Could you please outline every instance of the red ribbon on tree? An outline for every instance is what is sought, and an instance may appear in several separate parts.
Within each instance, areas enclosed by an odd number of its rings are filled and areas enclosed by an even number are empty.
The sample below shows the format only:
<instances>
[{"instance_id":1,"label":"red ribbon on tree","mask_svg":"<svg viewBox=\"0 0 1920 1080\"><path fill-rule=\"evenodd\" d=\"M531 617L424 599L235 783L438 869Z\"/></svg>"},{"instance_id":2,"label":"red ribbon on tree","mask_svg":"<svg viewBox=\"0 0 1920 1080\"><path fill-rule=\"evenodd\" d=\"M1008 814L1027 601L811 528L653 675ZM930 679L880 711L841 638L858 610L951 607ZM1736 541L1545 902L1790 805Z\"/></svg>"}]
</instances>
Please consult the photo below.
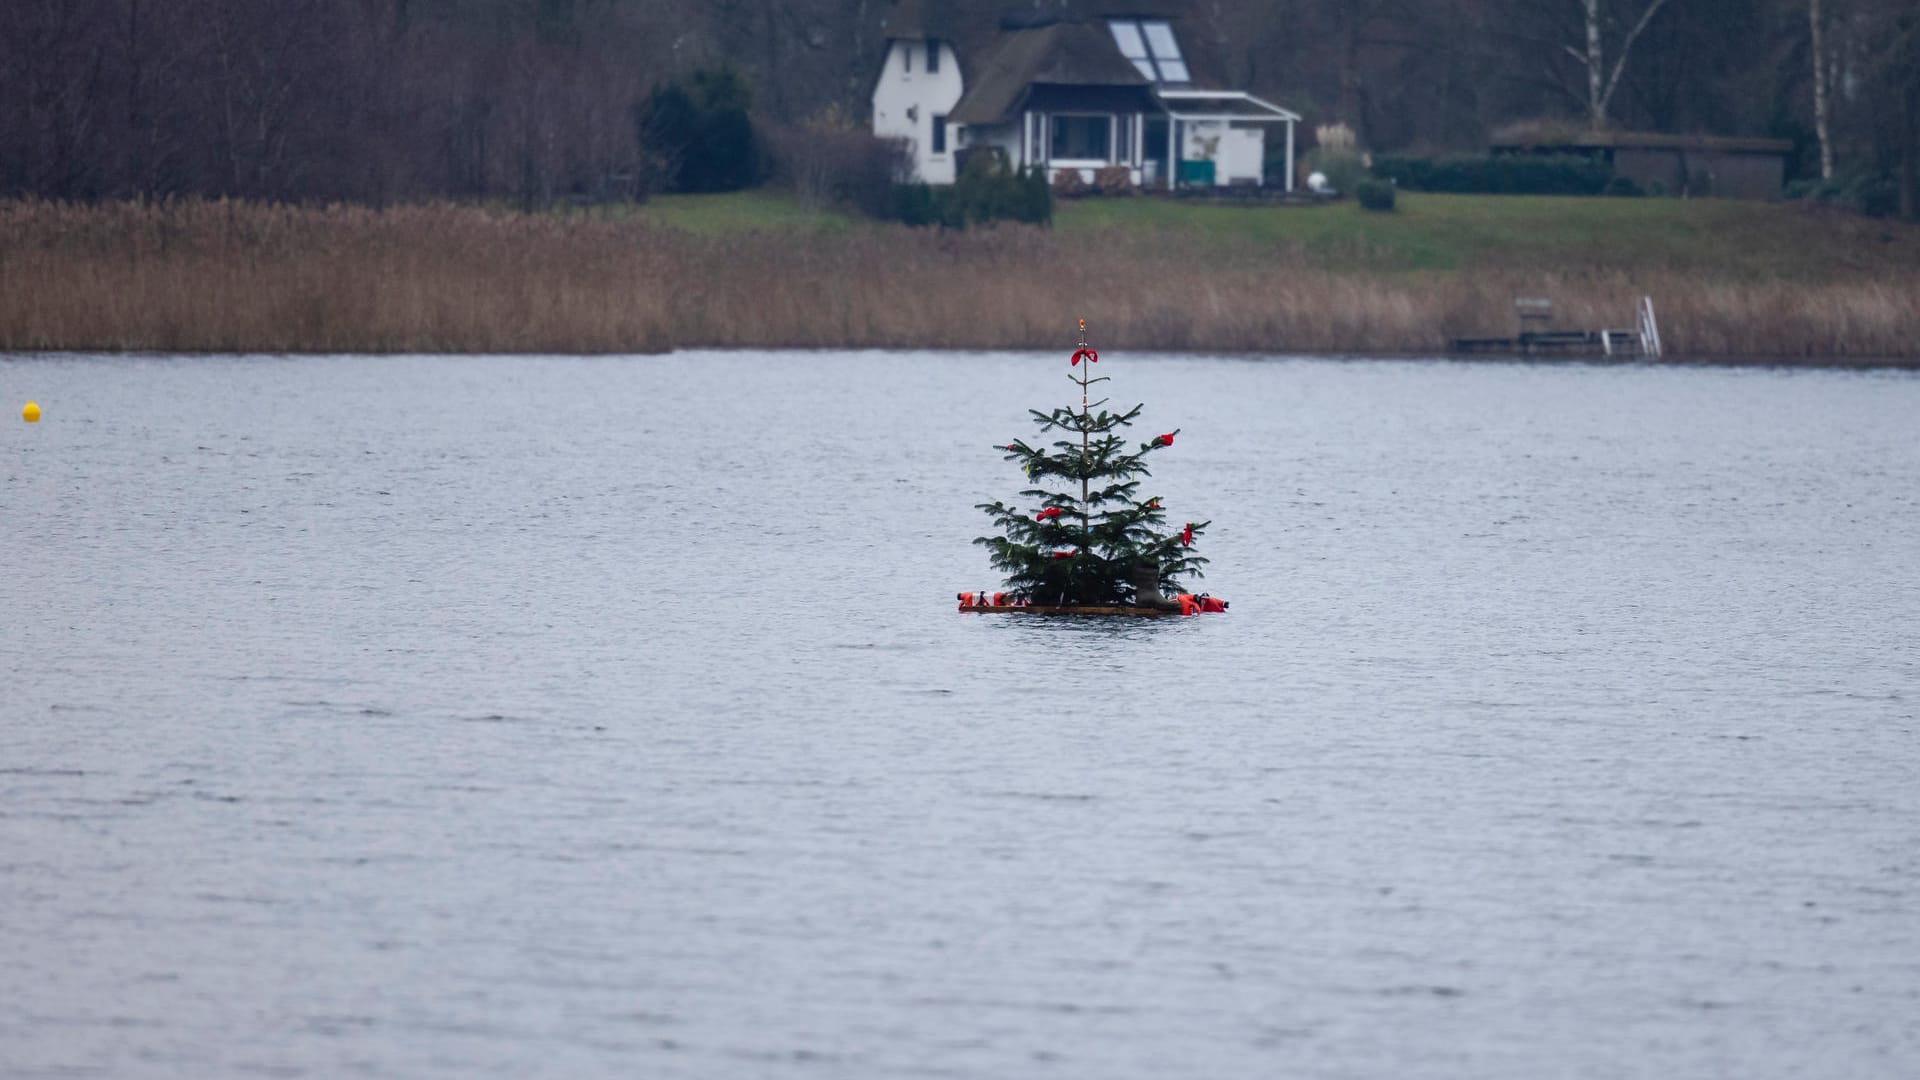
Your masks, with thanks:
<instances>
[{"instance_id":1,"label":"red ribbon on tree","mask_svg":"<svg viewBox=\"0 0 1920 1080\"><path fill-rule=\"evenodd\" d=\"M1157 436L1154 441L1154 445L1161 446L1170 446L1174 444L1175 433L1164 433Z\"/></svg>"},{"instance_id":2,"label":"red ribbon on tree","mask_svg":"<svg viewBox=\"0 0 1920 1080\"><path fill-rule=\"evenodd\" d=\"M1076 366L1080 363L1083 358L1090 364L1097 362L1098 358L1097 353L1093 348L1081 348L1074 353L1071 360L1071 365Z\"/></svg>"},{"instance_id":3,"label":"red ribbon on tree","mask_svg":"<svg viewBox=\"0 0 1920 1080\"><path fill-rule=\"evenodd\" d=\"M1052 557L1056 559L1062 559L1075 557L1078 553L1076 550L1068 550L1066 551L1057 551L1052 553Z\"/></svg>"},{"instance_id":4,"label":"red ribbon on tree","mask_svg":"<svg viewBox=\"0 0 1920 1080\"><path fill-rule=\"evenodd\" d=\"M1062 509L1057 507L1052 507L1043 510L1036 514L1035 521L1048 521L1059 517L1062 513Z\"/></svg>"},{"instance_id":5,"label":"red ribbon on tree","mask_svg":"<svg viewBox=\"0 0 1920 1080\"><path fill-rule=\"evenodd\" d=\"M1183 546L1191 546L1194 533L1194 528L1192 523L1186 523L1182 536L1182 540Z\"/></svg>"}]
</instances>

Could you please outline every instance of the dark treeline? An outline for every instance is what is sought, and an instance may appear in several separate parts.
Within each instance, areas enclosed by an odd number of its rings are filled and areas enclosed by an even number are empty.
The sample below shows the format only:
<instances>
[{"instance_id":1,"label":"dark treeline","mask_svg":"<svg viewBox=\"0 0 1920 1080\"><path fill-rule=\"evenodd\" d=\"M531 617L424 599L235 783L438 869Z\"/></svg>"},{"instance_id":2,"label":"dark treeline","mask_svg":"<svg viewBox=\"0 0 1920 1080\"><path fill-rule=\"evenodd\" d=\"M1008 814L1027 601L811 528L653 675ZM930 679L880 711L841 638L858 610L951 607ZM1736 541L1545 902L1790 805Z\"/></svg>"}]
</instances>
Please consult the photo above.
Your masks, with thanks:
<instances>
[{"instance_id":1,"label":"dark treeline","mask_svg":"<svg viewBox=\"0 0 1920 1080\"><path fill-rule=\"evenodd\" d=\"M742 72L756 123L770 130L859 127L866 114L888 0L8 0L0 5L0 192L80 199L198 195L294 200L506 199L537 206L562 198L640 198L672 178L644 137L650 92L704 68ZM1920 5L1910 0L1188 0L1151 6L1180 9L1182 36L1223 80L1286 103L1315 123L1345 122L1368 150L1421 152L1478 148L1502 124L1546 119L1644 130L1782 136L1797 141L1796 176L1873 172L1898 182L1904 211L1913 214L1920 160ZM1075 0L954 0L991 9L1068 5Z\"/></svg>"},{"instance_id":2,"label":"dark treeline","mask_svg":"<svg viewBox=\"0 0 1920 1080\"><path fill-rule=\"evenodd\" d=\"M1418 153L1474 148L1500 127L1523 121L1656 132L1772 136L1796 142L1790 177L1815 180L1840 171L1900 178L1905 212L1913 216L1920 159L1920 5L1911 0L1304 0L1246 4L1208 2L1223 15L1214 28L1228 74L1299 104L1311 118L1345 120L1369 149ZM1293 18L1271 18L1285 8Z\"/></svg>"},{"instance_id":3,"label":"dark treeline","mask_svg":"<svg viewBox=\"0 0 1920 1080\"><path fill-rule=\"evenodd\" d=\"M672 71L673 21L668 5L556 0L7 0L0 11L0 185L11 191L74 198L193 195L381 201L430 196L511 197L544 203L563 193L634 194L641 182L634 113L654 79Z\"/></svg>"}]
</instances>

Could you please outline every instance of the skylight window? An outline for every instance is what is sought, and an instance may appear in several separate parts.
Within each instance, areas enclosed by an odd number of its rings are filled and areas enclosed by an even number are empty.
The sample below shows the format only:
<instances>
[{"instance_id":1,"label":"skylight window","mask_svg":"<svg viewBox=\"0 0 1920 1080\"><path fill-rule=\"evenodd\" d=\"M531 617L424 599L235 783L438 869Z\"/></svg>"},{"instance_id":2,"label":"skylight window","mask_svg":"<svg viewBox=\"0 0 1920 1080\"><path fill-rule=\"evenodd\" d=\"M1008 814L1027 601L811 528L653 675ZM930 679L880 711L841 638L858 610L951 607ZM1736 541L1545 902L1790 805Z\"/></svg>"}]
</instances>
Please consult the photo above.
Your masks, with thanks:
<instances>
[{"instance_id":1,"label":"skylight window","mask_svg":"<svg viewBox=\"0 0 1920 1080\"><path fill-rule=\"evenodd\" d=\"M1158 63L1163 82L1188 82L1190 77L1176 38L1169 24L1164 21L1148 21L1141 24L1153 58Z\"/></svg>"},{"instance_id":2,"label":"skylight window","mask_svg":"<svg viewBox=\"0 0 1920 1080\"><path fill-rule=\"evenodd\" d=\"M1127 20L1111 20L1110 25L1111 31L1122 54L1149 80L1158 81L1158 76L1148 55L1147 48L1137 23Z\"/></svg>"},{"instance_id":3,"label":"skylight window","mask_svg":"<svg viewBox=\"0 0 1920 1080\"><path fill-rule=\"evenodd\" d=\"M1185 83L1190 81L1190 74L1170 24L1163 20L1111 19L1108 25L1122 54L1147 78L1155 82Z\"/></svg>"}]
</instances>

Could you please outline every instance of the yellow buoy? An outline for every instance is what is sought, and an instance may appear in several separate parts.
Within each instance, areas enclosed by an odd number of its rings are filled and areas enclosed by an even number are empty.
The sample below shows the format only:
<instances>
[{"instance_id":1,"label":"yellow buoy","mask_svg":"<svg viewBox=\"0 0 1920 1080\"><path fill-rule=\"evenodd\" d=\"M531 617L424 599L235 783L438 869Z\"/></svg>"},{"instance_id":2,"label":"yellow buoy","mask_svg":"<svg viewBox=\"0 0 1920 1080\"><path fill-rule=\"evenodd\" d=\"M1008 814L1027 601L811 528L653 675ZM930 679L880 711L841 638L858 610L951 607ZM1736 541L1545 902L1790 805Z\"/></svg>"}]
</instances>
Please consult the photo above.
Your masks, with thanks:
<instances>
[{"instance_id":1,"label":"yellow buoy","mask_svg":"<svg viewBox=\"0 0 1920 1080\"><path fill-rule=\"evenodd\" d=\"M27 401L22 410L22 416L24 421L28 423L34 423L39 421L41 412L40 408L36 402L32 401Z\"/></svg>"}]
</instances>

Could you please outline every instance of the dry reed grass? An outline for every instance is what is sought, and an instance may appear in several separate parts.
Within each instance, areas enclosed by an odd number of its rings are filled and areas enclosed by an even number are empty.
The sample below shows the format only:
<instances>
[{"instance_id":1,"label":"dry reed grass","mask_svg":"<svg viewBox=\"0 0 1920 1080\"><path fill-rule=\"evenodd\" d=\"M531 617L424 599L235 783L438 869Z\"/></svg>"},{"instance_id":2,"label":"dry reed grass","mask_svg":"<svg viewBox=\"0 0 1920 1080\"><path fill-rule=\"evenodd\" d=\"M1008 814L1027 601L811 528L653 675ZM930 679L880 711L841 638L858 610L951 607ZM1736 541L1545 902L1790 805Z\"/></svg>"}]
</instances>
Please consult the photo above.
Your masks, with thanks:
<instances>
[{"instance_id":1,"label":"dry reed grass","mask_svg":"<svg viewBox=\"0 0 1920 1080\"><path fill-rule=\"evenodd\" d=\"M646 352L678 347L1030 348L1059 346L1072 315L1089 315L1108 349L1435 354L1454 336L1508 333L1515 295L1551 296L1564 326L1626 326L1638 295L1656 296L1669 354L1683 357L1787 360L1920 357L1920 270L1779 283L1714 278L1670 269L1497 267L1449 273L1316 269L1300 250L1226 251L1205 236L1100 234L1070 240L1047 230L1007 227L957 234L883 227L702 236L631 220L510 214L453 206L296 208L220 202L82 207L29 201L0 203L0 349L321 352Z\"/></svg>"}]
</instances>

